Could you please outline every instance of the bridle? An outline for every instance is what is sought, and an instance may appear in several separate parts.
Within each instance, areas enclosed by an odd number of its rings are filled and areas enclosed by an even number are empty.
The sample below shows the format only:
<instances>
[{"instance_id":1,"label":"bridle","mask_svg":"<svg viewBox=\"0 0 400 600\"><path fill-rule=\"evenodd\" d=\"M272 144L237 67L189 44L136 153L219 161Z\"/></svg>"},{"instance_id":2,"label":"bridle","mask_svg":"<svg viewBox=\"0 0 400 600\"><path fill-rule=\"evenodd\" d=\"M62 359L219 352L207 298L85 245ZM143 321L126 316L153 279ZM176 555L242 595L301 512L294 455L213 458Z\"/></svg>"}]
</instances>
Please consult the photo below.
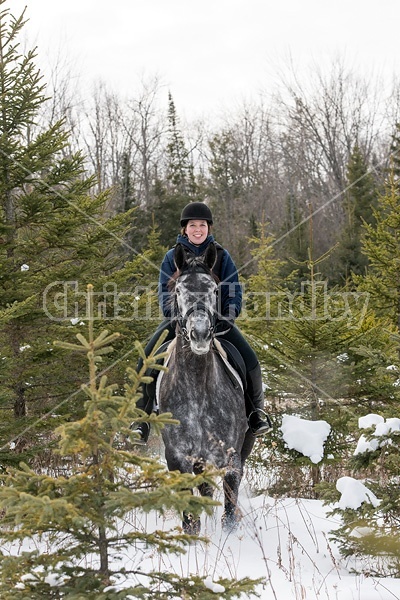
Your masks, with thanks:
<instances>
[{"instance_id":1,"label":"bridle","mask_svg":"<svg viewBox=\"0 0 400 600\"><path fill-rule=\"evenodd\" d=\"M202 312L207 316L210 322L209 333L212 338L215 334L215 329L217 318L217 311L211 309L202 301L196 301L189 308L184 315L177 315L177 320L181 334L187 342L190 342L189 333L187 329L187 322L190 316L195 312ZM189 264L186 269L182 270L179 276L181 276L189 271L194 272L201 272L212 276L212 272L202 263L194 264Z\"/></svg>"},{"instance_id":2,"label":"bridle","mask_svg":"<svg viewBox=\"0 0 400 600\"><path fill-rule=\"evenodd\" d=\"M186 312L183 316L179 315L177 319L180 329L181 333L186 341L190 341L189 335L188 331L186 327L188 319L193 312L202 312L207 315L211 324L209 328L209 332L212 338L214 335L216 323L216 315L215 311L211 311L205 303L200 301L194 303Z\"/></svg>"}]
</instances>

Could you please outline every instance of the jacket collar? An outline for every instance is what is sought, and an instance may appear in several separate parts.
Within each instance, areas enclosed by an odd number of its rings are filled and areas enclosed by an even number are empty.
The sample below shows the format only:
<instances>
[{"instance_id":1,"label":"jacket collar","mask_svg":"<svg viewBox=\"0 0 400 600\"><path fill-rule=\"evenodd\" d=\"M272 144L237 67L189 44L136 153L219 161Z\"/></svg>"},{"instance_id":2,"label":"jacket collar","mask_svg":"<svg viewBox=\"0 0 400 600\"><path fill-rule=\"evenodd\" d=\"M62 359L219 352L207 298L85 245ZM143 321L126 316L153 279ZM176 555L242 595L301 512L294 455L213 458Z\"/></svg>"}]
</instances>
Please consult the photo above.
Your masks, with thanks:
<instances>
[{"instance_id":1,"label":"jacket collar","mask_svg":"<svg viewBox=\"0 0 400 600\"><path fill-rule=\"evenodd\" d=\"M198 246L193 244L189 241L188 237L181 234L177 235L177 242L183 245L187 248L194 254L198 256L202 254L210 243L215 241L214 236L210 234L202 244Z\"/></svg>"}]
</instances>

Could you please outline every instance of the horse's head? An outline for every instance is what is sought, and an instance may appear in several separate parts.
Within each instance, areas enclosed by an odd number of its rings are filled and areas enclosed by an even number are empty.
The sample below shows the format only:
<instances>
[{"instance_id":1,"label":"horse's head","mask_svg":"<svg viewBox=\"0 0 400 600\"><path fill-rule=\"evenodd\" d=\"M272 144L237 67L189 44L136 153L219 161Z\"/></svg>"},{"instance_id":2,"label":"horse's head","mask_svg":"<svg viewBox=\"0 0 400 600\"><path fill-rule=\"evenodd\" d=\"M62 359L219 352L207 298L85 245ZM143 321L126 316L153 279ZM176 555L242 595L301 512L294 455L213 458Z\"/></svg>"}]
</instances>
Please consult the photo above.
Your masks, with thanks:
<instances>
[{"instance_id":1,"label":"horse's head","mask_svg":"<svg viewBox=\"0 0 400 600\"><path fill-rule=\"evenodd\" d=\"M203 256L188 258L182 245L178 244L175 249L174 259L177 270L175 281L175 308L182 333L190 343L192 352L198 355L204 354L209 351L215 324L217 305L217 287L216 279L212 272L212 268L215 263L217 254L215 244L211 243Z\"/></svg>"}]
</instances>

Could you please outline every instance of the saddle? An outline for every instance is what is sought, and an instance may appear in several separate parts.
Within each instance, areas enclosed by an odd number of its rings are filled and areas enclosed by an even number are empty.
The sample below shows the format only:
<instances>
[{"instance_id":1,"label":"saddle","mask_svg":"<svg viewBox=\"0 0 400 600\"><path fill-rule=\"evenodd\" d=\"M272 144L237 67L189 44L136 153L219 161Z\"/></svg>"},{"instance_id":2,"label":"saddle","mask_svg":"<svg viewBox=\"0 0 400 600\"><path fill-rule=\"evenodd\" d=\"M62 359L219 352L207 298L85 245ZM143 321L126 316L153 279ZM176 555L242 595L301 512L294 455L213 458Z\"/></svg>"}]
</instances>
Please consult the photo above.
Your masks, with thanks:
<instances>
[{"instance_id":1,"label":"saddle","mask_svg":"<svg viewBox=\"0 0 400 600\"><path fill-rule=\"evenodd\" d=\"M221 337L222 338L214 338L214 346L216 349L226 371L235 385L239 381L244 392L246 391L247 384L246 379L246 369L244 361L241 354L233 344L227 340Z\"/></svg>"}]
</instances>

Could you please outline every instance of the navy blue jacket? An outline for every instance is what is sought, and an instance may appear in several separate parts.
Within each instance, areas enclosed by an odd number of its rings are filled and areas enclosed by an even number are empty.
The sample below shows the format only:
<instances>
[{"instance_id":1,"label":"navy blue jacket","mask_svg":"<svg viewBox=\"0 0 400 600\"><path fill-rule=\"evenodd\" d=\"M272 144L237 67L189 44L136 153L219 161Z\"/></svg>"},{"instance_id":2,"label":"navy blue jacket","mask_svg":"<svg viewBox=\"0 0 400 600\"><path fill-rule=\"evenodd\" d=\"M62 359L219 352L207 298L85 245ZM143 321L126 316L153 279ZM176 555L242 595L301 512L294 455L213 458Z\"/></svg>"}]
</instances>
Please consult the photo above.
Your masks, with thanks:
<instances>
[{"instance_id":1,"label":"navy blue jacket","mask_svg":"<svg viewBox=\"0 0 400 600\"><path fill-rule=\"evenodd\" d=\"M220 268L215 273L220 280L219 289L219 311L223 317L234 319L240 314L242 303L242 289L239 282L237 269L229 253L226 249L222 249L222 258L220 262ZM174 261L174 248L172 248L166 254L162 262L160 270L158 292L160 304L165 317L171 318L170 292L168 290L168 282L171 277L176 271L176 267ZM187 237L180 234L177 237L177 242L185 246L196 256L202 255L209 244L215 241L213 236L209 235L201 245L197 246L191 243Z\"/></svg>"}]
</instances>

